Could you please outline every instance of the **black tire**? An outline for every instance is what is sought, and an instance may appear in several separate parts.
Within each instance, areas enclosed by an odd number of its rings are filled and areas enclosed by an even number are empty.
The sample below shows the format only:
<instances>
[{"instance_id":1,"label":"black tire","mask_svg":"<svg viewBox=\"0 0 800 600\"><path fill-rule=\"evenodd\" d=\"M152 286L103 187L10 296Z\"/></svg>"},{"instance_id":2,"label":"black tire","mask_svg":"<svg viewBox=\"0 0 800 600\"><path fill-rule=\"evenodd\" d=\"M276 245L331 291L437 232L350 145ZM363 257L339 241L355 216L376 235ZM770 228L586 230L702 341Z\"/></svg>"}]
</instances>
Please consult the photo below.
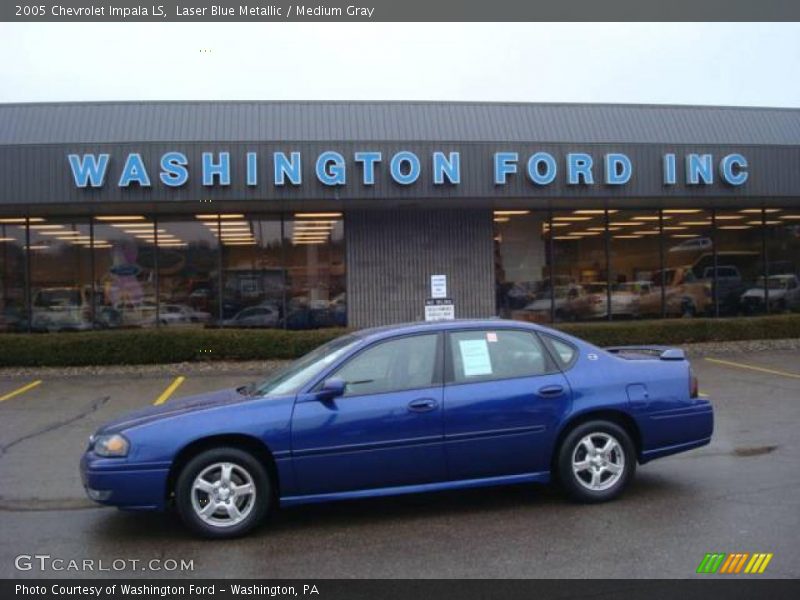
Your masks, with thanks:
<instances>
[{"instance_id":1,"label":"black tire","mask_svg":"<svg viewBox=\"0 0 800 600\"><path fill-rule=\"evenodd\" d=\"M587 503L597 503L613 500L621 494L634 476L636 465L636 456L635 447L628 433L621 426L609 421L597 420L587 422L577 426L566 435L558 450L557 469L559 482L570 497L577 501ZM609 481L617 475L606 470L599 470L599 487L609 483L608 487L603 489L592 489L588 487L593 482L595 464L577 474L573 468L573 459L590 462L587 449L582 440L591 436L592 443L606 441L610 438L617 442L615 450L611 453L610 460L603 462L602 456L599 460L598 469L602 469L602 464L620 465L619 454L622 459L620 472L614 483Z\"/></svg>"},{"instance_id":2,"label":"black tire","mask_svg":"<svg viewBox=\"0 0 800 600\"><path fill-rule=\"evenodd\" d=\"M182 469L177 478L175 489L175 505L184 524L195 533L204 537L217 539L238 537L248 533L262 521L269 511L272 498L272 487L269 475L264 465L250 453L234 447L221 447L205 451L192 458ZM220 504L221 508L209 516L213 520L215 514L222 515L218 518L219 524L209 522L199 515L196 507L205 506L212 500L211 495L193 489L196 478L205 471L223 463L233 465L233 471L229 478L235 485L247 483L243 475L249 476L255 491L255 496L250 498L251 505L246 514L240 521L230 524L223 524L224 519L234 519L230 515L226 515L226 508ZM238 499L233 495L226 504L237 504L242 501L241 507L246 508L246 495ZM221 476L213 485L221 485ZM213 470L208 476L213 478ZM234 488L232 486L217 491Z\"/></svg>"}]
</instances>

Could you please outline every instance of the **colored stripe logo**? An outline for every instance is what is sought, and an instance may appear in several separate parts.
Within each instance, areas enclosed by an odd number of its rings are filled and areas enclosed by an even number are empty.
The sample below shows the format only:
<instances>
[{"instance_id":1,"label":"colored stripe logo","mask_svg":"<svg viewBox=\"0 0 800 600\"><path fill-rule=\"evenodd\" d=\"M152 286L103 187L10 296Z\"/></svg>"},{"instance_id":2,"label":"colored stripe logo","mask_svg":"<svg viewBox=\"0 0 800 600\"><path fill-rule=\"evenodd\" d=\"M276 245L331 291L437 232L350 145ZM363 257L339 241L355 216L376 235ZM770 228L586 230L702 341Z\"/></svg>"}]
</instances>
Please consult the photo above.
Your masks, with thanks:
<instances>
[{"instance_id":1,"label":"colored stripe logo","mask_svg":"<svg viewBox=\"0 0 800 600\"><path fill-rule=\"evenodd\" d=\"M764 573L774 553L707 553L699 565L696 571L699 574L759 574Z\"/></svg>"}]
</instances>

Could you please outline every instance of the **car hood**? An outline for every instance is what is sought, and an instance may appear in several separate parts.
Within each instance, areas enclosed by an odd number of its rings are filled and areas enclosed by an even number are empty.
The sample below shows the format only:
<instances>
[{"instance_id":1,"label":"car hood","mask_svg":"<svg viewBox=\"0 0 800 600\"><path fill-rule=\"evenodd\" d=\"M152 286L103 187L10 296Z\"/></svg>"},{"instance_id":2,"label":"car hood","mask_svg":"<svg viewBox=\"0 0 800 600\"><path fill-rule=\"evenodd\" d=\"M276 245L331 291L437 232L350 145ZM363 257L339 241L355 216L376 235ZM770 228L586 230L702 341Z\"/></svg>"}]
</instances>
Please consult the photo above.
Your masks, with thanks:
<instances>
[{"instance_id":1,"label":"car hood","mask_svg":"<svg viewBox=\"0 0 800 600\"><path fill-rule=\"evenodd\" d=\"M756 298L764 301L765 296L765 292L763 288L751 288L744 293L742 297L745 298ZM786 294L786 289L769 289L769 299L772 300L783 298Z\"/></svg>"},{"instance_id":2,"label":"car hood","mask_svg":"<svg viewBox=\"0 0 800 600\"><path fill-rule=\"evenodd\" d=\"M165 418L171 418L176 416L226 405L241 403L252 399L252 397L238 393L236 388L230 388L174 400L158 406L153 406L126 414L114 420L107 423L98 430L96 434L103 434L116 433L121 431Z\"/></svg>"}]
</instances>

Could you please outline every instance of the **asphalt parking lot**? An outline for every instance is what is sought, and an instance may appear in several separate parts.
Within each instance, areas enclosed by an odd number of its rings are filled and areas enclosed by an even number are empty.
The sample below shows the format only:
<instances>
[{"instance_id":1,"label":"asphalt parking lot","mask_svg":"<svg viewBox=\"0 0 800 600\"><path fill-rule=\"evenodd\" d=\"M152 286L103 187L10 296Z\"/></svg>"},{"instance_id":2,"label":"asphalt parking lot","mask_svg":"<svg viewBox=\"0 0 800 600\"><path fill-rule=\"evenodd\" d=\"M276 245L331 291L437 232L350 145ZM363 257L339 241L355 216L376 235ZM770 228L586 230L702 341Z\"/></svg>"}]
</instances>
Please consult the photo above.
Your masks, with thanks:
<instances>
[{"instance_id":1,"label":"asphalt parking lot","mask_svg":"<svg viewBox=\"0 0 800 600\"><path fill-rule=\"evenodd\" d=\"M15 556L44 554L68 560L193 560L195 577L325 578L608 577L691 577L707 552L767 552L775 554L763 577L799 577L800 569L800 354L795 351L773 351L692 359L703 392L713 399L717 416L714 440L709 447L646 464L621 500L600 506L573 505L549 487L517 486L298 507L280 511L249 538L211 543L191 538L171 515L126 513L90 504L81 488L77 463L88 437L101 423L123 412L155 402L183 373L177 372L134 375L13 376L0 379L0 577L59 577L68 573L15 570ZM189 373L173 392L173 398L254 380L254 372ZM68 572L69 576L181 576L180 572L144 572L127 568L120 572Z\"/></svg>"}]
</instances>

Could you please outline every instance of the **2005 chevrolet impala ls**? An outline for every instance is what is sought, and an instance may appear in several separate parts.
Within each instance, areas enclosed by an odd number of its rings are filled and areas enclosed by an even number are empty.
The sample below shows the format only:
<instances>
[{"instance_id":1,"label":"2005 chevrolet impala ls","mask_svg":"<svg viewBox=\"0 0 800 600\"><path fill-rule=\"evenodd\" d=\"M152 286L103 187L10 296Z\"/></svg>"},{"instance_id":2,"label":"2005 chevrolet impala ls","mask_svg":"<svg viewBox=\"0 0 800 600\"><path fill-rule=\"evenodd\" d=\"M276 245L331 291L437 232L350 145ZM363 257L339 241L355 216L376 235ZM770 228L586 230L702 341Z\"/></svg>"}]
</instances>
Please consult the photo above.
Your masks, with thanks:
<instances>
[{"instance_id":1,"label":"2005 chevrolet impala ls","mask_svg":"<svg viewBox=\"0 0 800 600\"><path fill-rule=\"evenodd\" d=\"M206 537L231 537L251 531L274 506L493 485L557 480L577 501L598 502L617 498L632 478L637 464L709 444L713 428L712 404L698 396L697 382L681 349L655 347L602 349L568 335L536 325L502 320L469 321L417 324L365 330L329 342L260 383L191 397L136 412L101 427L91 438L81 462L82 479L90 499L124 509L159 510L174 506L187 526Z\"/></svg>"}]
</instances>

